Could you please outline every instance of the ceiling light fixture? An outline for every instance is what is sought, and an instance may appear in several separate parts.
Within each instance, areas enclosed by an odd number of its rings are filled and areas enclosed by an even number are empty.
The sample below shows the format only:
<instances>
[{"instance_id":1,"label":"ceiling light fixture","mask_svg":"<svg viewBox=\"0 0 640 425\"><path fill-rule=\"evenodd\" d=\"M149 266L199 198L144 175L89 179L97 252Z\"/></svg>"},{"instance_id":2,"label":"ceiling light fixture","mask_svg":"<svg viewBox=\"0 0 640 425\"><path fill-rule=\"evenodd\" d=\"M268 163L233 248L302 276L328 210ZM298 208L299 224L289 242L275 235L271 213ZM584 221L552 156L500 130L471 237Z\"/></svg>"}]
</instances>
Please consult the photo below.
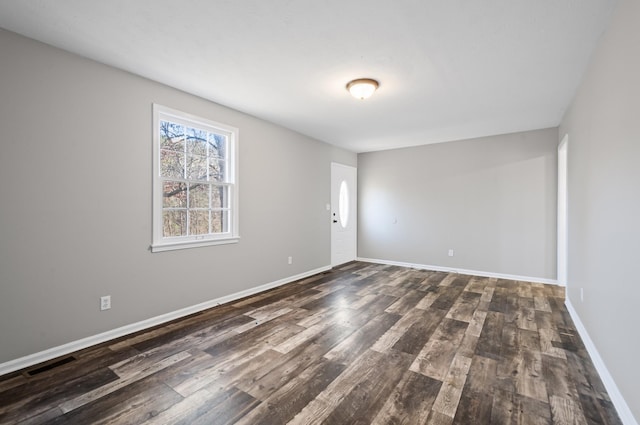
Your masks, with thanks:
<instances>
[{"instance_id":1,"label":"ceiling light fixture","mask_svg":"<svg viewBox=\"0 0 640 425\"><path fill-rule=\"evenodd\" d=\"M366 78L362 78L353 80L347 83L346 87L353 97L363 100L370 97L375 91L378 88L379 84L377 80Z\"/></svg>"}]
</instances>

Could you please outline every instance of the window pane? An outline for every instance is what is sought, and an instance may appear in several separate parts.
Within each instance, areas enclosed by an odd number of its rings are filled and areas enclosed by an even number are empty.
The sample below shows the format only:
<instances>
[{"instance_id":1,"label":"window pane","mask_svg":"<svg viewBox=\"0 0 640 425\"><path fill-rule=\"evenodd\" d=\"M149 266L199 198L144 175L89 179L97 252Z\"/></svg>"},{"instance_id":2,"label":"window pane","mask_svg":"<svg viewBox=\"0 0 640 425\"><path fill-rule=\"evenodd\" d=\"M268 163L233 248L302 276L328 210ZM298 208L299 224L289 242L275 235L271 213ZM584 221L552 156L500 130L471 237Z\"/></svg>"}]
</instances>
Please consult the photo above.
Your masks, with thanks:
<instances>
[{"instance_id":1,"label":"window pane","mask_svg":"<svg viewBox=\"0 0 640 425\"><path fill-rule=\"evenodd\" d=\"M160 148L170 150L181 152L184 152L184 126L166 121L160 120Z\"/></svg>"},{"instance_id":2,"label":"window pane","mask_svg":"<svg viewBox=\"0 0 640 425\"><path fill-rule=\"evenodd\" d=\"M211 213L212 229L212 233L224 233L228 232L229 225L228 221L228 211L214 211Z\"/></svg>"},{"instance_id":3,"label":"window pane","mask_svg":"<svg viewBox=\"0 0 640 425\"><path fill-rule=\"evenodd\" d=\"M189 208L209 208L209 196L210 184L194 184L190 186L189 195Z\"/></svg>"},{"instance_id":4,"label":"window pane","mask_svg":"<svg viewBox=\"0 0 640 425\"><path fill-rule=\"evenodd\" d=\"M207 135L206 131L192 128L187 128L187 152L203 156L207 156Z\"/></svg>"},{"instance_id":5,"label":"window pane","mask_svg":"<svg viewBox=\"0 0 640 425\"><path fill-rule=\"evenodd\" d=\"M163 237L184 236L186 235L187 219L186 210L163 210Z\"/></svg>"},{"instance_id":6,"label":"window pane","mask_svg":"<svg viewBox=\"0 0 640 425\"><path fill-rule=\"evenodd\" d=\"M341 183L339 190L339 200L338 204L340 225L344 228L346 228L348 224L349 218L349 206L350 202L349 197L349 193L346 181L344 179Z\"/></svg>"},{"instance_id":7,"label":"window pane","mask_svg":"<svg viewBox=\"0 0 640 425\"><path fill-rule=\"evenodd\" d=\"M209 166L209 181L224 182L226 181L225 177L226 165L224 160L219 160L211 159Z\"/></svg>"},{"instance_id":8,"label":"window pane","mask_svg":"<svg viewBox=\"0 0 640 425\"><path fill-rule=\"evenodd\" d=\"M165 150L161 150L160 167L160 174L162 177L175 178L184 178L184 155L183 153Z\"/></svg>"},{"instance_id":9,"label":"window pane","mask_svg":"<svg viewBox=\"0 0 640 425\"><path fill-rule=\"evenodd\" d=\"M163 208L187 207L187 187L185 183L168 181L163 182Z\"/></svg>"},{"instance_id":10,"label":"window pane","mask_svg":"<svg viewBox=\"0 0 640 425\"><path fill-rule=\"evenodd\" d=\"M228 192L229 188L225 186L212 186L211 191L211 208L227 208L228 198Z\"/></svg>"},{"instance_id":11,"label":"window pane","mask_svg":"<svg viewBox=\"0 0 640 425\"><path fill-rule=\"evenodd\" d=\"M198 210L189 210L189 235L201 235L209 233L209 216L210 212L208 210L204 211Z\"/></svg>"},{"instance_id":12,"label":"window pane","mask_svg":"<svg viewBox=\"0 0 640 425\"><path fill-rule=\"evenodd\" d=\"M192 180L207 180L207 158L206 156L187 154L186 178Z\"/></svg>"},{"instance_id":13,"label":"window pane","mask_svg":"<svg viewBox=\"0 0 640 425\"><path fill-rule=\"evenodd\" d=\"M209 133L209 156L215 158L222 159L226 157L226 136L221 135L213 133Z\"/></svg>"}]
</instances>

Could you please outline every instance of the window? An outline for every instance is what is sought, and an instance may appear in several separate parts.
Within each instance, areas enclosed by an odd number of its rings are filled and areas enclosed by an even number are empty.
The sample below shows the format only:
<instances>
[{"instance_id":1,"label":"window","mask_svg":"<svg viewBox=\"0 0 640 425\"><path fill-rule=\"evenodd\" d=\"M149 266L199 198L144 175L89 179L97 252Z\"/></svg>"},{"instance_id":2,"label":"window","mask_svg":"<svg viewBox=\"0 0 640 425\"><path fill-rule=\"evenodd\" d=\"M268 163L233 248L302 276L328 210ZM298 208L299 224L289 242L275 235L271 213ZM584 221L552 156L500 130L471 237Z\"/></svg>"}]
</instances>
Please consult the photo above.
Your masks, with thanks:
<instances>
[{"instance_id":1,"label":"window","mask_svg":"<svg viewBox=\"0 0 640 425\"><path fill-rule=\"evenodd\" d=\"M237 157L238 129L153 104L154 123L153 136L153 237L152 252L238 242L238 206Z\"/></svg>"},{"instance_id":2,"label":"window","mask_svg":"<svg viewBox=\"0 0 640 425\"><path fill-rule=\"evenodd\" d=\"M340 225L344 228L346 228L348 223L349 215L349 194L347 184L345 180L343 180L340 185L339 194L339 200L338 205Z\"/></svg>"}]
</instances>

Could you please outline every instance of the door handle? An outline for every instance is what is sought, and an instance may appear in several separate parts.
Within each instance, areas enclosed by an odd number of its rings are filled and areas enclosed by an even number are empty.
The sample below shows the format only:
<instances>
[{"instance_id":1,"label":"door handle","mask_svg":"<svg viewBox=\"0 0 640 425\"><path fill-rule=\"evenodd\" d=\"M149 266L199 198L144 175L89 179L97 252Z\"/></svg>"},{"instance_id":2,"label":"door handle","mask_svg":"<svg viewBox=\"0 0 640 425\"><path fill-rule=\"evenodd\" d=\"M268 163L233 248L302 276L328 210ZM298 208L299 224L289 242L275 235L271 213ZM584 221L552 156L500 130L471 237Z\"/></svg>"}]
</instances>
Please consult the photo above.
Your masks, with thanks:
<instances>
[{"instance_id":1,"label":"door handle","mask_svg":"<svg viewBox=\"0 0 640 425\"><path fill-rule=\"evenodd\" d=\"M333 222L333 223L337 223L339 221L334 219Z\"/></svg>"}]
</instances>

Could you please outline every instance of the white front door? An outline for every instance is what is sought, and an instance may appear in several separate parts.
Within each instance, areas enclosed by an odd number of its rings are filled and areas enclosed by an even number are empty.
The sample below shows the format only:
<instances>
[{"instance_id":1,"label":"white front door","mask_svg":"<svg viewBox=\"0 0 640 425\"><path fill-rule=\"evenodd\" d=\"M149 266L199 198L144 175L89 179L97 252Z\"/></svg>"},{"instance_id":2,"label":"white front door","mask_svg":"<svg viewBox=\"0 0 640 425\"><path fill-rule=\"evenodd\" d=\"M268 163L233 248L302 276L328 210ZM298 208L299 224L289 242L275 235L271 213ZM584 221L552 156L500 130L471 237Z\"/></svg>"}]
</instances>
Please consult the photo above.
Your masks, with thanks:
<instances>
[{"instance_id":1,"label":"white front door","mask_svg":"<svg viewBox=\"0 0 640 425\"><path fill-rule=\"evenodd\" d=\"M357 169L352 167L336 163L331 163L331 170L331 265L336 266L356 259L357 233Z\"/></svg>"}]
</instances>

